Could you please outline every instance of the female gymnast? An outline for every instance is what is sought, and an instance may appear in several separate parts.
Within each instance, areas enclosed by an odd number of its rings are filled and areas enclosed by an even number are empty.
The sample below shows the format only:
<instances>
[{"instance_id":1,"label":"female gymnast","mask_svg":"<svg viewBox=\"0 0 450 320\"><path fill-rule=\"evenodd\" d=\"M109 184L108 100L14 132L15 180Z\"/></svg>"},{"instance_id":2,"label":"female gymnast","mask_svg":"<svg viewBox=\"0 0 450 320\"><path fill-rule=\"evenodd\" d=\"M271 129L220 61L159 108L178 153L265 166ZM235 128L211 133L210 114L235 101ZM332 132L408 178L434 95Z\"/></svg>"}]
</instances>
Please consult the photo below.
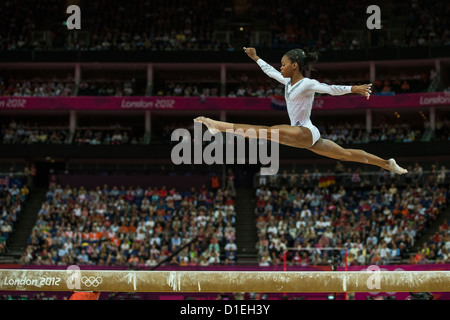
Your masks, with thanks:
<instances>
[{"instance_id":1,"label":"female gymnast","mask_svg":"<svg viewBox=\"0 0 450 320\"><path fill-rule=\"evenodd\" d=\"M246 130L253 129L258 134L259 130L265 129L267 133L267 139L273 140L281 144L298 148L305 148L317 154L337 160L357 162L374 165L399 174L406 174L407 170L398 166L394 159L385 160L379 157L358 149L345 149L330 140L321 138L318 128L313 125L310 118L315 93L324 93L336 96L353 93L359 94L370 98L372 84L352 86L329 85L304 77L305 72L311 70L312 66L318 59L317 53L306 53L300 49L294 49L287 52L281 59L281 73L268 64L257 55L255 48L244 47L245 53L261 67L262 71L285 86L285 98L288 112L292 125L278 125L270 127L257 125L239 124L218 121L204 117L198 117L193 121L204 123L211 133L224 132L231 130L238 135L241 128L244 136ZM278 129L279 135L273 139L270 134L271 129Z\"/></svg>"}]
</instances>

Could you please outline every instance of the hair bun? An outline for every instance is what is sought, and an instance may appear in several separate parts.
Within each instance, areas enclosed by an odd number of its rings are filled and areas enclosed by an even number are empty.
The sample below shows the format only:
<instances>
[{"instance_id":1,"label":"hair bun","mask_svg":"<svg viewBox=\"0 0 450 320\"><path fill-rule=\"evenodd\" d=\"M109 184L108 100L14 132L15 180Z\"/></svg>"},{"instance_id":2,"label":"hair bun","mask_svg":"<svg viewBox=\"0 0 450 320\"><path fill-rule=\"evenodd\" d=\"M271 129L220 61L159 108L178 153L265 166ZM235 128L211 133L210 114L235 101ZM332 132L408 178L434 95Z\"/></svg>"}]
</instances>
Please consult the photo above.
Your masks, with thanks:
<instances>
[{"instance_id":1,"label":"hair bun","mask_svg":"<svg viewBox=\"0 0 450 320\"><path fill-rule=\"evenodd\" d=\"M288 58L294 63L295 62L299 64L300 70L302 72L307 71L314 70L312 66L312 65L318 61L319 56L317 52L309 52L307 53L303 50L299 48L295 49L293 49L287 52L285 55Z\"/></svg>"}]
</instances>

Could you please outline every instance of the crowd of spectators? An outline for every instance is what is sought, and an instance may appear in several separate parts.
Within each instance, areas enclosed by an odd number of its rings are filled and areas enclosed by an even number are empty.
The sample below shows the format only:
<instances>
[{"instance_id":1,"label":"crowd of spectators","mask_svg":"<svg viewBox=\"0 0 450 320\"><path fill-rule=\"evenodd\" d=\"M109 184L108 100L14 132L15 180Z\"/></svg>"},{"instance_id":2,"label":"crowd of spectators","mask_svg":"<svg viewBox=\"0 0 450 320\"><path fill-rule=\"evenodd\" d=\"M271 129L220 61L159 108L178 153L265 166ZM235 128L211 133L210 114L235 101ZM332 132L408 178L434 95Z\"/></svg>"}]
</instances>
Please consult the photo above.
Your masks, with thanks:
<instances>
[{"instance_id":1,"label":"crowd of spectators","mask_svg":"<svg viewBox=\"0 0 450 320\"><path fill-rule=\"evenodd\" d=\"M0 255L5 255L8 251L8 246L15 229L16 223L21 213L24 204L28 196L30 191L22 179L18 178L13 175L7 175L5 176L0 174L0 248Z\"/></svg>"},{"instance_id":2,"label":"crowd of spectators","mask_svg":"<svg viewBox=\"0 0 450 320\"><path fill-rule=\"evenodd\" d=\"M402 125L390 124L383 122L373 128L370 133L366 131L365 123L359 122L352 123L348 122L329 123L324 121L318 121L317 126L323 138L333 141L340 145L351 144L363 144L379 142L384 142L407 143L421 141L422 136L425 132L425 128L417 128L411 129L410 125ZM174 130L180 128L185 128L193 130L191 122L172 122L164 125L156 135L164 141L167 142L171 141L171 135Z\"/></svg>"},{"instance_id":3,"label":"crowd of spectators","mask_svg":"<svg viewBox=\"0 0 450 320\"><path fill-rule=\"evenodd\" d=\"M213 36L215 20L227 14L226 8L231 8L232 0L222 1L200 1L196 0L150 1L139 0L128 3L117 1L112 1L108 4L109 10L102 10L102 15L98 15L99 8L94 6L86 6L86 23L91 33L89 43L69 43L69 49L108 50L210 50L227 49L227 43L216 41Z\"/></svg>"},{"instance_id":4,"label":"crowd of spectators","mask_svg":"<svg viewBox=\"0 0 450 320\"><path fill-rule=\"evenodd\" d=\"M88 30L86 35L73 36L62 28L56 28L48 23L48 16L59 17L61 21L67 19L66 10L66 3L54 0L46 1L43 5L23 0L17 1L5 1L0 4L0 9L6 18L0 23L0 50L26 50L31 49L42 50L52 48L64 48L68 50L120 50L124 51L135 50L213 50L226 49L228 44L214 40L214 23L216 19L226 15L232 11L232 0L218 1L178 0L164 1L160 0L150 1L142 0L127 2L112 0L107 2L101 1L86 2L81 5L82 11L82 31ZM50 42L32 31L48 30L53 34Z\"/></svg>"},{"instance_id":5,"label":"crowd of spectators","mask_svg":"<svg viewBox=\"0 0 450 320\"><path fill-rule=\"evenodd\" d=\"M277 82L265 76L258 75L254 77L250 77L246 73L242 73L236 78L228 78L226 84L225 96L230 98L239 97L269 97L278 96L283 97L285 88ZM425 73L419 73L407 76L399 72L398 75L382 76L373 82L372 91L372 95L388 95L403 94L427 92L433 78ZM222 96L220 89L220 83L211 83L203 86L193 82L170 82L154 93L157 95L193 97L194 96ZM359 85L371 82L362 77L360 81L350 80L342 80L341 76L331 77L325 77L319 74L310 76L320 82L332 85ZM326 96L326 94L321 94L317 93L316 96Z\"/></svg>"},{"instance_id":6,"label":"crowd of spectators","mask_svg":"<svg viewBox=\"0 0 450 320\"><path fill-rule=\"evenodd\" d=\"M30 79L19 79L14 77L0 78L0 96L19 97L47 97L58 96L62 97L75 96L132 96L139 95L144 96L146 92L138 92L135 84L134 79L128 80L108 80L99 78L94 80L84 80L77 86L73 76L69 74L65 77L46 78L34 77Z\"/></svg>"},{"instance_id":7,"label":"crowd of spectators","mask_svg":"<svg viewBox=\"0 0 450 320\"><path fill-rule=\"evenodd\" d=\"M413 129L407 124L399 125L390 125L385 122L372 128L368 138L368 142L382 142L387 141L399 143L406 143L420 141L426 129L425 127L418 129L417 128Z\"/></svg>"},{"instance_id":8,"label":"crowd of spectators","mask_svg":"<svg viewBox=\"0 0 450 320\"><path fill-rule=\"evenodd\" d=\"M61 21L67 19L65 3L53 0L38 4L24 0L4 1L0 4L0 10L5 17L0 24L0 50L16 50L60 48L71 50L159 50L232 50L243 41L250 43L253 31L270 32L270 37L265 38L254 46L281 49L295 46L317 50L325 50L360 49L368 46L381 47L410 47L430 45L450 45L450 32L445 20L450 11L447 1L427 2L423 0L413 0L398 2L393 1L383 7L385 15L389 15L393 25L385 25L383 29L400 29L397 33L381 32L373 32L370 43L365 32L353 31L366 29L367 5L350 0L341 2L330 0L306 3L296 0L285 2L252 0L243 5L239 5L231 0L224 1L174 0L169 1L157 0L153 1L139 0L127 3L122 1L100 1L86 2L82 4L83 26L80 35L76 37L62 28L56 28L48 22L47 16L59 17ZM245 26L233 27L232 23L243 15L247 17L246 21L258 26L255 28ZM228 32L230 37L220 39L215 36L215 31ZM51 37L45 37L33 31L49 30ZM265 21L264 25L259 27L259 21Z\"/></svg>"},{"instance_id":9,"label":"crowd of spectators","mask_svg":"<svg viewBox=\"0 0 450 320\"><path fill-rule=\"evenodd\" d=\"M401 80L397 79L392 81L390 80L376 80L373 85L373 95L389 95L413 93L427 92L430 83L428 79L418 80ZM234 85L235 88L227 91L227 97L261 97L284 96L284 87L276 84L272 84L258 83L252 84L246 83L248 84ZM324 83L336 85L361 85L362 83L368 81L357 81L359 82L350 81L339 83L339 81L328 80L323 82ZM315 94L318 96L325 96L325 94Z\"/></svg>"},{"instance_id":10,"label":"crowd of spectators","mask_svg":"<svg viewBox=\"0 0 450 320\"><path fill-rule=\"evenodd\" d=\"M405 165L408 171L405 175L399 175L381 168L378 172L374 171L365 172L361 166L355 166L351 163L346 167L343 162L338 160L334 166L323 167L320 171L318 168L304 168L301 172L294 168L290 169L284 168L280 169L280 173L271 176L255 175L254 184L255 187L262 187L266 186L270 188L280 189L283 185L291 189L296 188L305 188L312 189L318 186L321 188L332 187L336 185L351 189L370 186L371 185L390 185L394 184L399 186L416 185L426 184L443 186L450 183L450 172L444 164L439 166L434 163L425 168L419 162L409 163Z\"/></svg>"},{"instance_id":11,"label":"crowd of spectators","mask_svg":"<svg viewBox=\"0 0 450 320\"><path fill-rule=\"evenodd\" d=\"M37 123L32 124L28 121L10 119L9 122L0 123L0 144L64 144L87 145L120 145L129 144L133 145L145 143L143 128L136 128L132 126L122 126L118 124L110 126L78 126L72 137L68 125L55 123L54 125L41 125ZM330 122L317 120L316 125L321 133L321 137L335 142L340 145L351 144L362 144L382 142L407 143L421 141L430 124L426 121L420 126L412 126L406 123L398 124L383 122L376 123L368 133L363 122ZM193 132L193 124L191 120L170 122L163 125L155 124L155 129L153 133L154 139L170 143L172 133L176 128L186 128ZM435 133L429 136L429 141L445 141L450 140L450 122L446 119L437 119Z\"/></svg>"},{"instance_id":12,"label":"crowd of spectators","mask_svg":"<svg viewBox=\"0 0 450 320\"><path fill-rule=\"evenodd\" d=\"M341 248L338 253L343 259L346 249L348 254L348 263L357 265L395 263L396 261L408 259L417 237L421 235L447 205L448 189L434 180L414 183L401 187L394 183L388 184L384 181L371 187L361 186L358 178L353 185L346 186L333 180L321 180L328 175L322 174L310 188L299 187L285 171L278 179L276 184L260 184L255 194L256 206L255 210L259 240L257 246L261 265L282 264L286 248L295 249L287 251L287 262L293 265L330 264L333 252L323 249L330 248Z\"/></svg>"},{"instance_id":13,"label":"crowd of spectators","mask_svg":"<svg viewBox=\"0 0 450 320\"><path fill-rule=\"evenodd\" d=\"M69 130L68 126L44 126L37 123L33 124L26 122L18 121L17 123L13 118L7 123L2 123L0 130L0 143L5 144L61 144L65 143Z\"/></svg>"},{"instance_id":14,"label":"crowd of spectators","mask_svg":"<svg viewBox=\"0 0 450 320\"><path fill-rule=\"evenodd\" d=\"M217 97L222 96L231 97L261 97L284 96L284 86L266 76L261 72L257 72L250 75L244 72L235 73L230 71L225 84L225 89L222 93L219 77L215 78L207 76L196 81L188 80L190 71L184 73L180 71L177 77L186 79L178 81L168 80L154 82L153 92L149 93L145 91L143 83L139 88L134 78L113 80L102 77L87 79L82 79L79 85L76 84L73 75L69 74L64 77L59 76L43 78L30 76L21 78L4 76L0 76L0 96L38 96L42 97L55 96L145 96L149 94L156 96L203 97ZM430 70L430 74L418 73L406 74L402 71L389 75L379 75L373 83L372 95L388 95L427 92L436 75L435 70ZM360 75L356 78L345 79L340 75L331 76L313 73L310 77L326 84L343 85L360 85L368 82L366 75ZM326 95L317 93L316 96L322 96Z\"/></svg>"},{"instance_id":15,"label":"crowd of spectators","mask_svg":"<svg viewBox=\"0 0 450 320\"><path fill-rule=\"evenodd\" d=\"M113 128L104 127L96 128L88 128L78 129L76 131L73 140L73 145L109 145L113 146L124 145L132 145L143 144L144 135L134 134L131 128Z\"/></svg>"},{"instance_id":16,"label":"crowd of spectators","mask_svg":"<svg viewBox=\"0 0 450 320\"><path fill-rule=\"evenodd\" d=\"M412 124L405 121L376 121L368 132L365 123L356 121L352 123L348 122L334 122L332 123L318 120L316 125L321 133L322 138L331 140L339 144L363 144L381 142L408 143L422 141L448 141L450 138L450 123L447 119L443 120L439 119L435 125L435 130L424 140L425 134L430 128L430 122L423 114L423 121Z\"/></svg>"},{"instance_id":17,"label":"crowd of spectators","mask_svg":"<svg viewBox=\"0 0 450 320\"><path fill-rule=\"evenodd\" d=\"M439 228L437 232L433 235L429 237L428 241L424 242L422 247L419 251L414 257L414 262L418 264L429 263L446 262L450 262L450 235L448 223L450 221L445 221Z\"/></svg>"},{"instance_id":18,"label":"crowd of spectators","mask_svg":"<svg viewBox=\"0 0 450 320\"><path fill-rule=\"evenodd\" d=\"M437 78L437 73L434 68L430 68L430 70L425 71L405 69L401 69L394 71L392 70L386 74L383 70L377 70L376 78L372 83L372 95L388 95L403 94L427 92L433 82ZM370 83L368 74L360 73L354 74L348 73L329 75L318 72L313 72L311 77L323 83L339 85L360 85Z\"/></svg>"},{"instance_id":19,"label":"crowd of spectators","mask_svg":"<svg viewBox=\"0 0 450 320\"><path fill-rule=\"evenodd\" d=\"M33 39L32 31L40 30L42 27L47 25L43 23L50 16L55 17L58 9L55 10L58 1L54 0L43 3L32 2L24 0L17 1L4 1L0 3L0 11L4 17L0 22L0 50L25 50L35 48L43 48L44 43L40 43L40 39Z\"/></svg>"},{"instance_id":20,"label":"crowd of spectators","mask_svg":"<svg viewBox=\"0 0 450 320\"><path fill-rule=\"evenodd\" d=\"M135 87L134 81L111 81L98 79L94 80L82 81L78 87L73 81L61 79L47 80L35 78L30 80L19 80L0 81L0 96L7 96L14 97L21 96L25 97L78 96L146 96L145 92L139 92ZM220 87L220 83L201 84L193 83L176 83L170 82L169 84L156 88L152 95L159 96L200 97L218 97L223 96ZM261 97L284 96L284 87L274 82L269 83L260 81L252 81L239 84L229 83L226 84L225 96L230 98L239 97ZM427 79L421 80L375 80L373 88L373 95L390 95L406 93L412 93L427 92L430 83ZM341 83L347 85L359 85L364 81L356 82L350 82ZM339 84L338 81L328 80L327 84ZM322 94L317 94L317 96L322 96Z\"/></svg>"},{"instance_id":21,"label":"crowd of spectators","mask_svg":"<svg viewBox=\"0 0 450 320\"><path fill-rule=\"evenodd\" d=\"M450 32L445 21L450 9L446 1L436 1L432 3L414 0L398 2L391 1L380 6L384 15L391 14L390 20L398 25L387 25L383 22L384 28L403 28L396 34L385 32L373 32L370 41L366 37L364 32L358 32L354 33L352 29L359 31L366 27L366 16L357 13L367 11L367 5L350 0L345 2L327 1L304 3L300 1L278 2L253 0L250 6L258 17L270 22L269 26L272 37L272 44L266 43L260 45L283 49L290 47L305 47L315 50L326 50L361 49L369 46L376 47L410 47L430 45L450 45ZM406 24L399 18L406 17ZM350 10L342 10L343 6Z\"/></svg>"},{"instance_id":22,"label":"crowd of spectators","mask_svg":"<svg viewBox=\"0 0 450 320\"><path fill-rule=\"evenodd\" d=\"M189 97L202 97L204 98L221 96L220 89L219 91L220 83L197 83L177 82L169 81L169 82L155 89L154 95L159 96Z\"/></svg>"},{"instance_id":23,"label":"crowd of spectators","mask_svg":"<svg viewBox=\"0 0 450 320\"><path fill-rule=\"evenodd\" d=\"M339 144L353 144L366 143L365 138L366 129L364 123L356 123L352 124L348 123L342 123L334 124L328 123L320 122L316 125L321 134L322 138L331 140Z\"/></svg>"},{"instance_id":24,"label":"crowd of spectators","mask_svg":"<svg viewBox=\"0 0 450 320\"><path fill-rule=\"evenodd\" d=\"M436 120L435 128L434 139L438 141L450 141L450 120L446 117L438 117Z\"/></svg>"},{"instance_id":25,"label":"crowd of spectators","mask_svg":"<svg viewBox=\"0 0 450 320\"><path fill-rule=\"evenodd\" d=\"M372 89L373 91L373 95L390 95L401 94L416 93L427 92L430 85L430 79L426 74L420 75L420 79L407 79L400 76L385 80L380 80L378 79L374 81Z\"/></svg>"},{"instance_id":26,"label":"crowd of spectators","mask_svg":"<svg viewBox=\"0 0 450 320\"><path fill-rule=\"evenodd\" d=\"M257 44L260 46L284 49L291 47L298 47L307 48L311 50L322 50L331 49L336 50L350 48L359 48L363 44L355 44L352 38L347 38L345 30L345 26L353 26L358 25L355 16L355 11L364 10L360 12L366 12L362 5L354 2L351 5L339 2L331 1L325 1L318 4L313 2L305 3L298 1L283 2L259 1L251 1L253 10L258 10L258 14L259 18L269 22L268 26L271 36L271 43L267 43ZM352 9L341 11L342 6L347 6Z\"/></svg>"},{"instance_id":27,"label":"crowd of spectators","mask_svg":"<svg viewBox=\"0 0 450 320\"><path fill-rule=\"evenodd\" d=\"M257 83L253 84L245 83L247 84L235 85L235 89L230 89L227 93L227 97L231 98L240 97L259 97L257 98L265 97L280 96L284 96L284 87L280 86L275 83L269 84L261 83Z\"/></svg>"},{"instance_id":28,"label":"crowd of spectators","mask_svg":"<svg viewBox=\"0 0 450 320\"><path fill-rule=\"evenodd\" d=\"M79 84L77 95L80 96L133 96L137 94L135 87L134 80L129 80L125 81L115 80L116 81L101 79L91 80L81 81L80 86ZM145 95L143 92L141 95Z\"/></svg>"},{"instance_id":29,"label":"crowd of spectators","mask_svg":"<svg viewBox=\"0 0 450 320\"><path fill-rule=\"evenodd\" d=\"M135 145L144 143L144 134L136 132L130 127L123 127L119 123L111 126L87 127L78 127L72 137L68 126L60 125L52 125L44 126L37 123L31 125L29 122L17 121L13 118L7 123L2 123L0 129L0 144L47 144L58 145L62 144L85 145L109 145L113 146L120 145Z\"/></svg>"},{"instance_id":30,"label":"crowd of spectators","mask_svg":"<svg viewBox=\"0 0 450 320\"><path fill-rule=\"evenodd\" d=\"M407 23L404 32L404 40L398 44L407 47L431 45L438 45L442 44L446 45L450 45L450 32L445 18L450 12L450 8L447 1L436 1L430 4L429 2L422 0L411 0L402 6L406 9L407 15Z\"/></svg>"},{"instance_id":31,"label":"crowd of spectators","mask_svg":"<svg viewBox=\"0 0 450 320\"><path fill-rule=\"evenodd\" d=\"M331 123L320 121L316 123L322 138L333 141L340 145L351 144L364 144L382 142L407 143L422 141L424 134L428 128L429 123L425 120L422 127L412 126L406 123L398 124L383 122L378 123L372 127L370 132L366 131L365 123L359 122L351 123L347 122ZM437 121L434 135L430 136L429 141L445 141L450 140L450 126L448 121ZM186 128L190 124L181 125L177 123L166 124L159 134L164 141L170 141L172 132L177 128Z\"/></svg>"},{"instance_id":32,"label":"crowd of spectators","mask_svg":"<svg viewBox=\"0 0 450 320\"><path fill-rule=\"evenodd\" d=\"M38 77L34 77L30 79L22 79L11 77L4 79L0 77L0 96L8 96L15 97L19 96L30 97L41 97L62 96L60 97L74 96L76 87L74 79L70 74L66 78L60 78L56 77L51 79Z\"/></svg>"},{"instance_id":33,"label":"crowd of spectators","mask_svg":"<svg viewBox=\"0 0 450 320\"><path fill-rule=\"evenodd\" d=\"M232 264L236 263L235 218L234 198L227 191L220 188L212 191L206 187L184 191L162 187L149 187L145 189L138 187L98 187L94 190L87 190L83 187L75 188L69 186L63 187L55 183L51 185L46 195L46 199L41 208L26 249L21 260L25 264L62 265L89 265L149 267L162 263L186 266L206 266L216 264Z\"/></svg>"}]
</instances>

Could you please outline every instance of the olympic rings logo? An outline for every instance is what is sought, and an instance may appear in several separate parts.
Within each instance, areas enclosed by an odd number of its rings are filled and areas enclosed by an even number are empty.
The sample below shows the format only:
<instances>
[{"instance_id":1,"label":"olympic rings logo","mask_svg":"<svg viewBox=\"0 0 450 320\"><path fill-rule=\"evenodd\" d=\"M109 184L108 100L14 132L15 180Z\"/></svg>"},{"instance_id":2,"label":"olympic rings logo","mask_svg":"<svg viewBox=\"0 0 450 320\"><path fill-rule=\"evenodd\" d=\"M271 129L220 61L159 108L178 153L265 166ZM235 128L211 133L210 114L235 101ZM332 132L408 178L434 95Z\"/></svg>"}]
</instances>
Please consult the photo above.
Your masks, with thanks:
<instances>
[{"instance_id":1,"label":"olympic rings logo","mask_svg":"<svg viewBox=\"0 0 450 320\"><path fill-rule=\"evenodd\" d=\"M81 282L87 287L98 287L103 281L102 277L96 277L90 276L92 277L82 277Z\"/></svg>"}]
</instances>

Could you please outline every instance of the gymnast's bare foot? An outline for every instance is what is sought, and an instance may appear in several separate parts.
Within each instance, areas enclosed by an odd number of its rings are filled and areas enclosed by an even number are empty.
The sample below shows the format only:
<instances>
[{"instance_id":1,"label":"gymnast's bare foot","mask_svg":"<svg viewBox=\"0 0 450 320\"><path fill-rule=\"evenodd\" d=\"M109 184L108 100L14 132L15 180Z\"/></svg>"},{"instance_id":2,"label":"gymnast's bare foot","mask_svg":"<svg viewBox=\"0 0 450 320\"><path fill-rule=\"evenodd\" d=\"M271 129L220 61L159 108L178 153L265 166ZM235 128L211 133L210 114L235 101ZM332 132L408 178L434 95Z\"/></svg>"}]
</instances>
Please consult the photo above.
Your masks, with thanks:
<instances>
[{"instance_id":1,"label":"gymnast's bare foot","mask_svg":"<svg viewBox=\"0 0 450 320\"><path fill-rule=\"evenodd\" d=\"M218 122L209 118L208 118L201 116L194 119L194 122L199 122L203 124L207 127L211 134L215 134L221 131L218 127Z\"/></svg>"},{"instance_id":2,"label":"gymnast's bare foot","mask_svg":"<svg viewBox=\"0 0 450 320\"><path fill-rule=\"evenodd\" d=\"M408 171L405 169L397 165L396 161L394 159L390 159L389 158L387 167L384 169L386 169L395 173L402 175L402 174L406 174Z\"/></svg>"}]
</instances>

